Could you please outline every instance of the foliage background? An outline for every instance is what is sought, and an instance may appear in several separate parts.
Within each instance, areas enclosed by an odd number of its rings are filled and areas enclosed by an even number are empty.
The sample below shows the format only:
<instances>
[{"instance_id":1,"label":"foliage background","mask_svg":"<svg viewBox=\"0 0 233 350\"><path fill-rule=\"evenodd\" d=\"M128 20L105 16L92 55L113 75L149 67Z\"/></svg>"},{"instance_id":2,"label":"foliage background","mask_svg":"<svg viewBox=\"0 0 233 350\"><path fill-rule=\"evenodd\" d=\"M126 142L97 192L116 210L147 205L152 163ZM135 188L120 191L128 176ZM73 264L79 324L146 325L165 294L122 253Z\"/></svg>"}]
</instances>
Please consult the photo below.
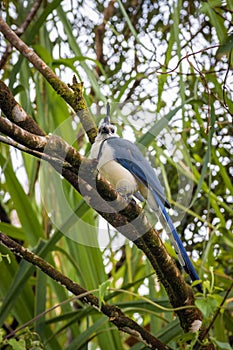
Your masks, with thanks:
<instances>
[{"instance_id":1,"label":"foliage background","mask_svg":"<svg viewBox=\"0 0 233 350\"><path fill-rule=\"evenodd\" d=\"M1 1L2 15L13 29L20 27L35 3L41 3L38 11L21 36L56 73L66 83L71 83L73 73L84 83L86 102L93 108L97 124L104 113L103 104L109 99L112 105L114 121L120 124L123 133L148 149L150 159L158 171L170 201L175 208L174 214L180 234L195 262L200 275L205 281L206 295L199 301L207 326L232 280L233 268L232 215L233 186L232 147L233 80L232 69L232 1L139 1L53 1ZM1 144L0 164L1 168L1 186L0 229L31 249L45 249L48 261L89 290L96 289L110 277L112 288L122 288L121 292L109 295L111 302L118 305L141 324L150 325L151 332L174 349L181 348L185 340L177 320L172 312L161 310L159 306L170 306L166 294L158 283L151 267L139 250L131 244L115 245L115 232L111 230L110 239L104 247L98 248L98 225L104 225L67 182L61 180L64 195L70 206L82 220L77 223L65 212L56 187L57 179L52 170L46 168L47 177L39 179L40 166L37 160ZM33 324L34 335L28 331L22 334L21 340L48 349L128 349L143 349L143 344L132 345L130 339L116 330L96 310L74 303L61 303L71 295L39 271L30 274L28 265L10 254L11 264L5 257L9 252L1 246L2 255L0 292L1 302L0 318L4 332L10 332L56 304L62 305L38 318ZM87 155L90 148L77 118L31 65L14 50L5 61L1 59L1 76L22 106L46 132L56 132ZM215 321L211 335L219 348L229 348L233 338L232 291L223 309ZM91 244L80 244L80 237L75 241L62 234L61 225L56 226L49 210L54 207L57 216L63 214L61 222L67 233L69 229L85 238L87 234L91 235ZM138 293L156 301L158 307L154 307L128 292ZM0 56L6 51L6 42L0 33ZM181 203L186 196L190 203ZM168 127L159 121L169 121ZM183 184L193 184L182 190ZM174 253L168 244L169 253ZM167 151L172 139L172 147Z\"/></svg>"}]
</instances>

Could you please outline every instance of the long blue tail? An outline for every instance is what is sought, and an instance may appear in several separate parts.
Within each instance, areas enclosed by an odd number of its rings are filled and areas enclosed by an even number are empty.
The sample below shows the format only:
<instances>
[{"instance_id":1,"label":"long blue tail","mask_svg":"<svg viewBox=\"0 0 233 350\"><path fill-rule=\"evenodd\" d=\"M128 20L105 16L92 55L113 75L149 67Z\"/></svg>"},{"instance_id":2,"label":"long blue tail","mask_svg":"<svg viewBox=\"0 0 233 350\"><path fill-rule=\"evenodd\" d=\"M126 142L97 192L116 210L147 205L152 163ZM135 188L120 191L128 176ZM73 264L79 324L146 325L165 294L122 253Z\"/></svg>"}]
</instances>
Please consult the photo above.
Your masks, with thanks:
<instances>
[{"instance_id":1,"label":"long blue tail","mask_svg":"<svg viewBox=\"0 0 233 350\"><path fill-rule=\"evenodd\" d=\"M163 215L170 230L170 232L167 232L176 252L177 253L180 264L182 265L184 269L189 275L192 281L200 280L200 279L190 259L176 230L169 215L168 214L161 200L157 194L153 191L154 196L157 203L162 212ZM196 285L196 286L199 292L202 292L202 284L200 283Z\"/></svg>"}]
</instances>

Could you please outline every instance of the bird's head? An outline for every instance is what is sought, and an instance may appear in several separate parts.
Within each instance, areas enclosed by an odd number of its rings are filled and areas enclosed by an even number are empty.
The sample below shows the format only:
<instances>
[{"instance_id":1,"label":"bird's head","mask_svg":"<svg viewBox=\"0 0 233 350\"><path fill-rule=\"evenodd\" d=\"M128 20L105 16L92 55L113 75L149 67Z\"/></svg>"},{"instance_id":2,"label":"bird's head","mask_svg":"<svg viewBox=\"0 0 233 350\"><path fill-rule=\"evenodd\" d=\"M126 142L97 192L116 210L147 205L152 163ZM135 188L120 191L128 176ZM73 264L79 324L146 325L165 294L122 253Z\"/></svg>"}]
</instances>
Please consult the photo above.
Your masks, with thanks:
<instances>
[{"instance_id":1,"label":"bird's head","mask_svg":"<svg viewBox=\"0 0 233 350\"><path fill-rule=\"evenodd\" d=\"M106 139L110 137L115 137L119 136L116 133L116 128L110 121L110 106L108 102L107 104L107 114L106 116L100 124L98 130L98 132L97 139L101 140L102 139Z\"/></svg>"}]
</instances>

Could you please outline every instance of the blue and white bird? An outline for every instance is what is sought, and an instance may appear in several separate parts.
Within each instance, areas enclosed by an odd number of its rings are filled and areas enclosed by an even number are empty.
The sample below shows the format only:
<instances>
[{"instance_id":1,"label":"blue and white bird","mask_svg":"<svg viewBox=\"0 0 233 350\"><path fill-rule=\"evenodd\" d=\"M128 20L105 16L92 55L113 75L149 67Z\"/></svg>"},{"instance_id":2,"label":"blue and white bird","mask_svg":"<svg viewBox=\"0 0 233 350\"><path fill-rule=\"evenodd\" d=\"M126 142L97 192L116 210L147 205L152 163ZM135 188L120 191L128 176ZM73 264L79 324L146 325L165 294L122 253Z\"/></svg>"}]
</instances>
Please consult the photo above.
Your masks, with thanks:
<instances>
[{"instance_id":1,"label":"blue and white bird","mask_svg":"<svg viewBox=\"0 0 233 350\"><path fill-rule=\"evenodd\" d=\"M98 170L122 196L128 196L133 195L141 201L147 201L151 209L156 212L162 225L166 231L177 254L180 264L189 275L192 281L199 280L198 274L189 258L180 238L166 209L171 207L165 196L164 191L153 168L137 147L131 142L118 136L116 132L116 127L110 123L110 107L107 103L107 115L101 123L98 129L98 133L94 143L91 149L91 157L98 160ZM196 285L200 293L202 290L201 283Z\"/></svg>"}]
</instances>

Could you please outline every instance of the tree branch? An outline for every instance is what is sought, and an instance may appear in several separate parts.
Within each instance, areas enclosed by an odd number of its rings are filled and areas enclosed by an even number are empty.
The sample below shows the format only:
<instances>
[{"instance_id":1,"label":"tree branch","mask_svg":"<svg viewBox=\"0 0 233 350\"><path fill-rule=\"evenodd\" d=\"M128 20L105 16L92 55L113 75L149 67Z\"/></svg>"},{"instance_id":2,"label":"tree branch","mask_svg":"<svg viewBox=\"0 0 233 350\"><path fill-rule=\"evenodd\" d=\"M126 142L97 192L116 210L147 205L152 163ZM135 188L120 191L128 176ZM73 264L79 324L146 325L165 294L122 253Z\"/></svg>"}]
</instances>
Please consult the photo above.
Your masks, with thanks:
<instances>
[{"instance_id":1,"label":"tree branch","mask_svg":"<svg viewBox=\"0 0 233 350\"><path fill-rule=\"evenodd\" d=\"M14 241L7 236L0 232L0 242L14 253L27 261L37 267L47 275L51 277L52 279L66 287L67 290L78 296L84 294L85 296L81 297L80 301L91 306L100 311L108 317L110 322L114 324L118 329L134 337L145 344L149 349L169 350L170 348L162 343L145 329L140 326L134 321L128 317L116 306L103 303L100 309L99 308L100 303L98 298L92 294L90 294L82 287L57 270L50 264L40 257L26 249L19 244Z\"/></svg>"},{"instance_id":2,"label":"tree branch","mask_svg":"<svg viewBox=\"0 0 233 350\"><path fill-rule=\"evenodd\" d=\"M107 7L104 9L103 18L103 22L95 28L95 32L96 50L96 57L99 62L103 65L107 64L106 63L103 52L103 46L104 36L106 24L112 16L114 12L114 5L116 1L117 0L110 0ZM97 66L96 65L96 70L98 75L101 75L101 71L99 67Z\"/></svg>"},{"instance_id":3,"label":"tree branch","mask_svg":"<svg viewBox=\"0 0 233 350\"><path fill-rule=\"evenodd\" d=\"M173 307L194 305L194 297L191 288L185 283L183 278L170 256L168 254L158 234L148 221L142 209L134 202L126 203L124 199L112 188L106 180L100 177L96 179L96 166L95 162L85 159L72 147L59 137L53 135L47 136L43 136L35 135L19 127L5 118L0 117L0 130L17 142L16 146L24 151L49 162L56 170L69 181L74 188L82 194L90 206L96 210L101 215L113 226L126 237L133 242L145 253L167 291ZM199 309L191 309L181 310L177 312L184 330L189 331L198 320L201 324L202 316Z\"/></svg>"},{"instance_id":4,"label":"tree branch","mask_svg":"<svg viewBox=\"0 0 233 350\"><path fill-rule=\"evenodd\" d=\"M1 79L0 81L0 103L2 111L9 120L10 120L22 128L32 133L38 135L43 136L47 135L45 133L38 125L31 116L30 117L27 113L17 102L9 89Z\"/></svg>"},{"instance_id":5,"label":"tree branch","mask_svg":"<svg viewBox=\"0 0 233 350\"><path fill-rule=\"evenodd\" d=\"M59 95L77 112L83 126L88 136L91 143L93 143L96 136L96 127L90 114L88 110L85 102L82 98L82 83L78 83L75 78L70 88L58 78L51 68L30 48L14 33L0 15L0 30L8 41L30 62L34 65L34 66L44 77L57 93ZM75 89L72 93L71 89Z\"/></svg>"}]
</instances>

